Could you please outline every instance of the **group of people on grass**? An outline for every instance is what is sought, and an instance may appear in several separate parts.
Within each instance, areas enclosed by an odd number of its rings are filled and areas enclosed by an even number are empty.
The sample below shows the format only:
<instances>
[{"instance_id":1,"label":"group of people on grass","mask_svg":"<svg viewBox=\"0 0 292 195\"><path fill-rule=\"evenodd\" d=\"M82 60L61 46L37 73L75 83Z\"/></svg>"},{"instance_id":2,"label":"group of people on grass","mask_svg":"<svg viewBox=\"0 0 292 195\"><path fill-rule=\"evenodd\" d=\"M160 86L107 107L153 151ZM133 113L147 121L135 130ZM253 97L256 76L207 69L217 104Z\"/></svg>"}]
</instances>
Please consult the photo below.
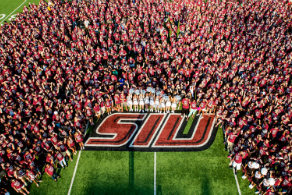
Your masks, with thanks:
<instances>
[{"instance_id":1,"label":"group of people on grass","mask_svg":"<svg viewBox=\"0 0 292 195\"><path fill-rule=\"evenodd\" d=\"M292 49L291 38L291 8L288 1L260 0L233 1L201 0L180 0L176 1L154 0L71 0L52 0L48 2L41 0L39 5L31 4L10 23L4 22L0 29L0 123L1 130L0 145L1 180L2 184L9 183L18 192L28 195L27 182L34 182L38 187L43 170L56 181L59 176L56 172L57 167L56 162L63 168L68 165L67 158L71 159L76 152L76 145L83 149L83 138L87 120L92 126L95 120L114 111L122 112L126 110L138 112L173 112L182 104L182 117L190 117L205 112L217 114L217 126L223 127L226 147L230 154L231 162L236 169L243 168L244 174L243 178L248 178L251 183L250 188L256 187L258 193L270 195L280 193L290 193L291 181L290 161L291 151L292 109L291 98L292 89L290 76L292 68L291 53Z\"/></svg>"}]
</instances>

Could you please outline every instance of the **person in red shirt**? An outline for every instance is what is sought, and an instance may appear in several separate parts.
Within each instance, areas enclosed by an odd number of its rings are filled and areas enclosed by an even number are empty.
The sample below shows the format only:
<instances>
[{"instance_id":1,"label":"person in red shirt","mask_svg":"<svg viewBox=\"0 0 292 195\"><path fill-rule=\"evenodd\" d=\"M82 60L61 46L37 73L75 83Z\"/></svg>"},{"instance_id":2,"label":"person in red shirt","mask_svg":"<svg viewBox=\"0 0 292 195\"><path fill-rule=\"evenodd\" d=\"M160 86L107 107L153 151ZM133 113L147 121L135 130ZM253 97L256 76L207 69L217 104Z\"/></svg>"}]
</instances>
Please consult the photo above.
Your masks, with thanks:
<instances>
[{"instance_id":1,"label":"person in red shirt","mask_svg":"<svg viewBox=\"0 0 292 195\"><path fill-rule=\"evenodd\" d=\"M230 155L233 150L235 140L237 136L237 133L235 131L232 131L228 134L227 141L228 146L227 147L229 154Z\"/></svg>"},{"instance_id":2,"label":"person in red shirt","mask_svg":"<svg viewBox=\"0 0 292 195\"><path fill-rule=\"evenodd\" d=\"M190 101L188 97L186 95L185 97L182 101L182 112L181 117L184 118L182 117L187 117L189 112L190 105Z\"/></svg>"},{"instance_id":3,"label":"person in red shirt","mask_svg":"<svg viewBox=\"0 0 292 195\"><path fill-rule=\"evenodd\" d=\"M93 108L94 113L96 118L99 119L100 117L100 113L101 113L100 109L100 105L96 102Z\"/></svg>"},{"instance_id":4,"label":"person in red shirt","mask_svg":"<svg viewBox=\"0 0 292 195\"><path fill-rule=\"evenodd\" d=\"M77 153L76 149L75 142L71 136L69 136L65 139L67 140L67 145L69 149L71 149L73 154L76 155Z\"/></svg>"},{"instance_id":5,"label":"person in red shirt","mask_svg":"<svg viewBox=\"0 0 292 195\"><path fill-rule=\"evenodd\" d=\"M92 109L88 107L86 107L85 111L86 115L86 119L89 120L90 124L93 125L94 125L93 118L93 116Z\"/></svg>"},{"instance_id":6,"label":"person in red shirt","mask_svg":"<svg viewBox=\"0 0 292 195\"><path fill-rule=\"evenodd\" d=\"M215 105L213 97L211 97L207 104L207 112L206 110L207 114L209 110L209 114L212 114L213 111L215 113L214 105Z\"/></svg>"},{"instance_id":7,"label":"person in red shirt","mask_svg":"<svg viewBox=\"0 0 292 195\"><path fill-rule=\"evenodd\" d=\"M46 164L45 170L46 174L54 179L54 181L57 181L57 177L58 178L61 176L57 175L56 171L55 173L55 168L52 166L54 165Z\"/></svg>"},{"instance_id":8,"label":"person in red shirt","mask_svg":"<svg viewBox=\"0 0 292 195\"><path fill-rule=\"evenodd\" d=\"M66 164L65 158L61 152L60 151L56 151L55 156L56 160L57 158L60 165L61 165L64 170L66 165L67 168L68 167L67 162Z\"/></svg>"},{"instance_id":9,"label":"person in red shirt","mask_svg":"<svg viewBox=\"0 0 292 195\"><path fill-rule=\"evenodd\" d=\"M26 188L25 186L21 181L14 178L11 180L11 187L18 193L23 193L21 194L26 195L26 193L28 194L30 193Z\"/></svg>"},{"instance_id":10,"label":"person in red shirt","mask_svg":"<svg viewBox=\"0 0 292 195\"><path fill-rule=\"evenodd\" d=\"M81 132L77 130L74 135L76 141L79 145L82 151L82 149L86 149L84 147L83 141L83 138Z\"/></svg>"},{"instance_id":11,"label":"person in red shirt","mask_svg":"<svg viewBox=\"0 0 292 195\"><path fill-rule=\"evenodd\" d=\"M237 171L241 169L242 161L242 152L237 152L234 157L231 161L233 167L235 172L235 176L237 173Z\"/></svg>"},{"instance_id":12,"label":"person in red shirt","mask_svg":"<svg viewBox=\"0 0 292 195\"><path fill-rule=\"evenodd\" d=\"M188 115L187 122L190 117L191 115L193 119L195 114L196 116L197 109L198 111L197 103L195 99L194 98L190 104L190 111Z\"/></svg>"},{"instance_id":13,"label":"person in red shirt","mask_svg":"<svg viewBox=\"0 0 292 195\"><path fill-rule=\"evenodd\" d=\"M106 97L105 105L106 109L106 110L109 116L111 113L111 103L108 97Z\"/></svg>"},{"instance_id":14,"label":"person in red shirt","mask_svg":"<svg viewBox=\"0 0 292 195\"><path fill-rule=\"evenodd\" d=\"M38 180L37 178L37 174L32 170L26 169L26 175L29 180L34 182L38 188L39 186L38 182L39 183L43 181L42 180Z\"/></svg>"},{"instance_id":15,"label":"person in red shirt","mask_svg":"<svg viewBox=\"0 0 292 195\"><path fill-rule=\"evenodd\" d=\"M125 92L123 90L119 97L121 102L121 111L122 113L124 108L125 108L127 112L128 110L127 105Z\"/></svg>"},{"instance_id":16,"label":"person in red shirt","mask_svg":"<svg viewBox=\"0 0 292 195\"><path fill-rule=\"evenodd\" d=\"M105 101L102 99L98 100L100 101L100 107L101 115L103 118L106 110L105 104L106 105Z\"/></svg>"},{"instance_id":17,"label":"person in red shirt","mask_svg":"<svg viewBox=\"0 0 292 195\"><path fill-rule=\"evenodd\" d=\"M46 158L46 163L48 163L52 165L54 165L55 161L54 155L53 157L51 153L47 153Z\"/></svg>"},{"instance_id":18,"label":"person in red shirt","mask_svg":"<svg viewBox=\"0 0 292 195\"><path fill-rule=\"evenodd\" d=\"M121 109L121 101L118 93L116 93L114 97L115 104L116 106L115 111L116 109L119 113Z\"/></svg>"}]
</instances>

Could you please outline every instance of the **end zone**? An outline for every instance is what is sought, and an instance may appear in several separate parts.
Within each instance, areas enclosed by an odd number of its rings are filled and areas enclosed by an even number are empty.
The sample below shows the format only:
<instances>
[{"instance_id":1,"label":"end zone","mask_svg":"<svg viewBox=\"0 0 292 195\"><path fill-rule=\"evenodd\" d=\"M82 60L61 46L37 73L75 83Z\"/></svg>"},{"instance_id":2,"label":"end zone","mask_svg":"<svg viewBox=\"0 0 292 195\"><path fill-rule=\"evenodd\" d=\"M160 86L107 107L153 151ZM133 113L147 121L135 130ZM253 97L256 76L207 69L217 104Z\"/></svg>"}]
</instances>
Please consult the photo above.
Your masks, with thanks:
<instances>
[{"instance_id":1,"label":"end zone","mask_svg":"<svg viewBox=\"0 0 292 195\"><path fill-rule=\"evenodd\" d=\"M209 148L212 144L215 138L218 128L214 128L215 119L215 115L204 115L204 118L200 115L195 117L187 134L183 134L185 127L186 129L187 123L186 118L182 118L180 113L170 113L166 114L160 113L115 113L108 116L101 120L95 125L94 129L86 140L85 145L85 150L106 150L129 151L200 151Z\"/></svg>"}]
</instances>

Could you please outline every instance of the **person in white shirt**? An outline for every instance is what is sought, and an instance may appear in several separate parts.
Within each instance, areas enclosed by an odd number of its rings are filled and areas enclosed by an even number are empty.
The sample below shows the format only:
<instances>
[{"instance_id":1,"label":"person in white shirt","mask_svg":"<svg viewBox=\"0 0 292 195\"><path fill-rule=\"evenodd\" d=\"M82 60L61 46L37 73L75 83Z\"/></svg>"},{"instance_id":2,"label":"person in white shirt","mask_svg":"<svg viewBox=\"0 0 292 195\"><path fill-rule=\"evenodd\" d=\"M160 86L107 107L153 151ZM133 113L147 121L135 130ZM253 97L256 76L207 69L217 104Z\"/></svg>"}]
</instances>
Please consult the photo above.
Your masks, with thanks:
<instances>
[{"instance_id":1,"label":"person in white shirt","mask_svg":"<svg viewBox=\"0 0 292 195\"><path fill-rule=\"evenodd\" d=\"M159 96L156 96L155 101L155 112L159 112L160 104L160 100Z\"/></svg>"},{"instance_id":2,"label":"person in white shirt","mask_svg":"<svg viewBox=\"0 0 292 195\"><path fill-rule=\"evenodd\" d=\"M270 179L265 178L258 186L257 189L258 187L258 191L254 192L257 194L262 193L260 192L265 192L268 188L273 187L275 183L276 182L274 178L268 178Z\"/></svg>"},{"instance_id":3,"label":"person in white shirt","mask_svg":"<svg viewBox=\"0 0 292 195\"><path fill-rule=\"evenodd\" d=\"M140 107L139 112L142 112L140 111L144 112L144 98L143 94L140 94L139 97L139 105Z\"/></svg>"},{"instance_id":4,"label":"person in white shirt","mask_svg":"<svg viewBox=\"0 0 292 195\"><path fill-rule=\"evenodd\" d=\"M171 104L172 113L174 113L175 109L176 111L177 106L177 102L178 102L176 98L174 97L172 97L171 100L172 103Z\"/></svg>"},{"instance_id":5,"label":"person in white shirt","mask_svg":"<svg viewBox=\"0 0 292 195\"><path fill-rule=\"evenodd\" d=\"M265 175L262 175L260 171L255 171L255 173L249 178L249 182L250 180L251 184L250 183L251 187L249 188L252 188L257 185L261 183L262 179L264 176Z\"/></svg>"},{"instance_id":6,"label":"person in white shirt","mask_svg":"<svg viewBox=\"0 0 292 195\"><path fill-rule=\"evenodd\" d=\"M135 113L136 112L138 111L138 97L135 93L133 97L133 104Z\"/></svg>"},{"instance_id":7,"label":"person in white shirt","mask_svg":"<svg viewBox=\"0 0 292 195\"><path fill-rule=\"evenodd\" d=\"M163 112L161 113L165 113L165 111L166 107L164 98L161 98L160 101L160 113Z\"/></svg>"},{"instance_id":8,"label":"person in white shirt","mask_svg":"<svg viewBox=\"0 0 292 195\"><path fill-rule=\"evenodd\" d=\"M167 100L166 103L166 113L169 113L170 112L171 100L171 96L169 95Z\"/></svg>"},{"instance_id":9,"label":"person in white shirt","mask_svg":"<svg viewBox=\"0 0 292 195\"><path fill-rule=\"evenodd\" d=\"M155 97L153 94L150 94L149 100L150 102L150 112L153 112L155 107L155 101L154 103Z\"/></svg>"},{"instance_id":10,"label":"person in white shirt","mask_svg":"<svg viewBox=\"0 0 292 195\"><path fill-rule=\"evenodd\" d=\"M133 104L131 95L130 93L127 97L127 105L129 108L130 113L132 110L133 112L132 104Z\"/></svg>"},{"instance_id":11,"label":"person in white shirt","mask_svg":"<svg viewBox=\"0 0 292 195\"><path fill-rule=\"evenodd\" d=\"M145 106L143 107L145 107L145 111L148 112L150 101L149 95L147 92L144 99Z\"/></svg>"}]
</instances>

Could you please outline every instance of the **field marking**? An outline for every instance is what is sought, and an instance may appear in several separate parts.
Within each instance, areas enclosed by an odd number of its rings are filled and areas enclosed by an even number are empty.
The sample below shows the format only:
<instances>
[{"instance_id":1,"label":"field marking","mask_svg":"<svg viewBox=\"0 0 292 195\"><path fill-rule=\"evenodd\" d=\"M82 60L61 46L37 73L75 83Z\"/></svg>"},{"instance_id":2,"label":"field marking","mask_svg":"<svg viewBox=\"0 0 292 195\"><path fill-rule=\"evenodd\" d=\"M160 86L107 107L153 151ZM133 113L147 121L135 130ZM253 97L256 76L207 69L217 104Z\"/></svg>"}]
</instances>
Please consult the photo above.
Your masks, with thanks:
<instances>
[{"instance_id":1,"label":"field marking","mask_svg":"<svg viewBox=\"0 0 292 195\"><path fill-rule=\"evenodd\" d=\"M86 133L87 134L89 123L89 119L86 126L86 130L83 137L85 137Z\"/></svg>"},{"instance_id":2,"label":"field marking","mask_svg":"<svg viewBox=\"0 0 292 195\"><path fill-rule=\"evenodd\" d=\"M156 195L156 152L154 152L154 195Z\"/></svg>"},{"instance_id":3,"label":"field marking","mask_svg":"<svg viewBox=\"0 0 292 195\"><path fill-rule=\"evenodd\" d=\"M70 195L71 191L74 181L75 176L77 169L79 161L81 154L81 149L80 152L79 152L77 160L74 171L70 185L69 192L68 190L68 195Z\"/></svg>"},{"instance_id":4,"label":"field marking","mask_svg":"<svg viewBox=\"0 0 292 195\"><path fill-rule=\"evenodd\" d=\"M27 0L23 0L25 1L20 5L12 12L6 17L4 18L0 24L1 24L11 15L25 3L26 3Z\"/></svg>"},{"instance_id":5,"label":"field marking","mask_svg":"<svg viewBox=\"0 0 292 195\"><path fill-rule=\"evenodd\" d=\"M86 146L92 147L93 146L114 147L119 147L124 145L128 143L128 141L132 139L132 138L139 129L137 124L133 122L120 122L126 118L122 118L118 120L117 124L131 124L135 126L135 129L128 140L124 143L116 145L106 144L87 144L93 139L97 139L110 140L115 139L118 134L116 133L103 133L99 132L99 129L109 117L111 117L115 115L131 115L138 116L143 115L143 117L142 119L130 118L130 120L142 121L143 122L147 116L147 113L115 113L110 115L109 115L104 119L102 121L96 129L96 131L95 129L96 134L105 135L111 135L115 136L111 138L110 136L109 138L103 137L89 137L86 142L85 145Z\"/></svg>"},{"instance_id":6,"label":"field marking","mask_svg":"<svg viewBox=\"0 0 292 195\"><path fill-rule=\"evenodd\" d=\"M235 175L235 170L232 166L234 176L235 178L236 183L237 187L237 188L239 195L241 195L241 192L240 187L238 181L237 175ZM231 160L230 159L230 161L231 161Z\"/></svg>"}]
</instances>

